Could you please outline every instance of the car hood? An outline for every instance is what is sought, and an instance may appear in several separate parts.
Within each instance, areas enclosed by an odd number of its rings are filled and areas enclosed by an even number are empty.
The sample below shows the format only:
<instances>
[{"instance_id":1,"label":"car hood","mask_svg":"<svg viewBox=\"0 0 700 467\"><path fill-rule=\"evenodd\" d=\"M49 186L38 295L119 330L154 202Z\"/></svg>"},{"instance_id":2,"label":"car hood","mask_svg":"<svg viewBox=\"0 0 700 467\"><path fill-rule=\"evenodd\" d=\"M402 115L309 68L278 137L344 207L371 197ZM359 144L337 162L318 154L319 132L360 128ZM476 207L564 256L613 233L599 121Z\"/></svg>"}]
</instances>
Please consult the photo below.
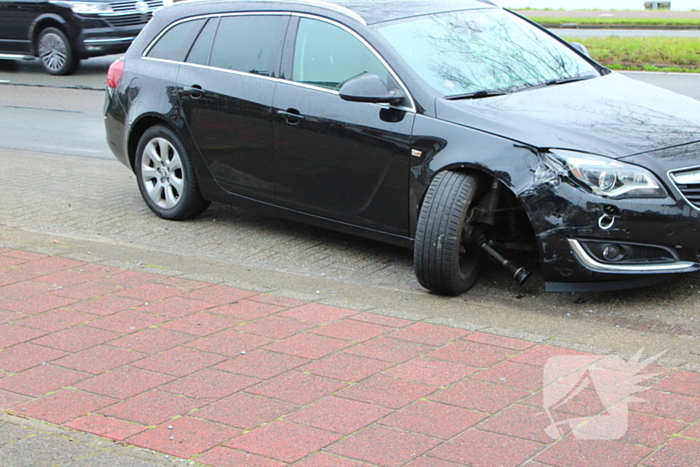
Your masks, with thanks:
<instances>
[{"instance_id":1,"label":"car hood","mask_svg":"<svg viewBox=\"0 0 700 467\"><path fill-rule=\"evenodd\" d=\"M624 76L614 72L599 78L526 90L501 96L467 100L455 100L437 99L436 112L438 118L511 139L540 148L556 148L578 150L618 158L693 142L700 141L700 102L695 100Z\"/></svg>"}]
</instances>

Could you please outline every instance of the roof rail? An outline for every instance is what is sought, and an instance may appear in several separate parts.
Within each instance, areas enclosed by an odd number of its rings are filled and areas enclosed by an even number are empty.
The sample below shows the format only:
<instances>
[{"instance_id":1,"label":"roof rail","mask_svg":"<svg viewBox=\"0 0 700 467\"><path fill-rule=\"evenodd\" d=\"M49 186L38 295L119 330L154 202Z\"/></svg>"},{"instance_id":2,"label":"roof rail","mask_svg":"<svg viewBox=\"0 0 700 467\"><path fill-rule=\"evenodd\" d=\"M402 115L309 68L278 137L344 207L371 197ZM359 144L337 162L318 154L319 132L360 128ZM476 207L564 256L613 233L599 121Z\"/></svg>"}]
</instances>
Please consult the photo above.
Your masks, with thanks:
<instances>
[{"instance_id":1,"label":"roof rail","mask_svg":"<svg viewBox=\"0 0 700 467\"><path fill-rule=\"evenodd\" d=\"M314 6L318 6L339 12L351 17L364 25L367 25L366 20L360 15L356 12L350 9L334 3L329 2L322 0L290 0L296 3L300 3Z\"/></svg>"}]
</instances>

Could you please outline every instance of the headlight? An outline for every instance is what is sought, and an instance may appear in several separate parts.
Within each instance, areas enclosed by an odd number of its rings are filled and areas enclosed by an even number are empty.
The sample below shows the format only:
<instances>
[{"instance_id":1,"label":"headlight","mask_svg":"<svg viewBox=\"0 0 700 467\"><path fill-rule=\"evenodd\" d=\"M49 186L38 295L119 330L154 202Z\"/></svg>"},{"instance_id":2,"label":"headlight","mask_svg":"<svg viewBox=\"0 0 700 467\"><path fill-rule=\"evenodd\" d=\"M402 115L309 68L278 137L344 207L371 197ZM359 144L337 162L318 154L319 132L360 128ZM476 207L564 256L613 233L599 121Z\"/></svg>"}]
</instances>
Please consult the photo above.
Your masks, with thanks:
<instances>
[{"instance_id":1,"label":"headlight","mask_svg":"<svg viewBox=\"0 0 700 467\"><path fill-rule=\"evenodd\" d=\"M569 177L598 196L617 199L631 198L667 197L667 193L661 184L651 172L641 167L595 155L563 150L552 150L547 154L555 160L556 164Z\"/></svg>"},{"instance_id":2,"label":"headlight","mask_svg":"<svg viewBox=\"0 0 700 467\"><path fill-rule=\"evenodd\" d=\"M67 1L54 1L50 3L59 4L71 8L75 13L80 14L94 14L111 12L113 11L109 3L103 2L89 2Z\"/></svg>"}]
</instances>

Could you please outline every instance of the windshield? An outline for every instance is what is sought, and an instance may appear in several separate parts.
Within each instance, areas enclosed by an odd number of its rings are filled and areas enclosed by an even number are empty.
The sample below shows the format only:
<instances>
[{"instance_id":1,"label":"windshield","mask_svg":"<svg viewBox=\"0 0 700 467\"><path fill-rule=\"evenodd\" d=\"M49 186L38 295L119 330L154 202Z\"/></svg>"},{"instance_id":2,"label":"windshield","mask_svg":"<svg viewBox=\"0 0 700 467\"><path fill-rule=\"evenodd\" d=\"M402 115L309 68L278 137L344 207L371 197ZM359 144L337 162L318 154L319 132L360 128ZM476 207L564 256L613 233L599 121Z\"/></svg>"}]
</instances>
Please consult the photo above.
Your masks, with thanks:
<instances>
[{"instance_id":1,"label":"windshield","mask_svg":"<svg viewBox=\"0 0 700 467\"><path fill-rule=\"evenodd\" d=\"M421 77L446 97L485 97L503 92L511 92L542 84L554 84L558 81L580 77L596 77L600 75L594 67L564 45L520 18L501 9L475 9L422 16L378 24L377 29Z\"/></svg>"}]
</instances>

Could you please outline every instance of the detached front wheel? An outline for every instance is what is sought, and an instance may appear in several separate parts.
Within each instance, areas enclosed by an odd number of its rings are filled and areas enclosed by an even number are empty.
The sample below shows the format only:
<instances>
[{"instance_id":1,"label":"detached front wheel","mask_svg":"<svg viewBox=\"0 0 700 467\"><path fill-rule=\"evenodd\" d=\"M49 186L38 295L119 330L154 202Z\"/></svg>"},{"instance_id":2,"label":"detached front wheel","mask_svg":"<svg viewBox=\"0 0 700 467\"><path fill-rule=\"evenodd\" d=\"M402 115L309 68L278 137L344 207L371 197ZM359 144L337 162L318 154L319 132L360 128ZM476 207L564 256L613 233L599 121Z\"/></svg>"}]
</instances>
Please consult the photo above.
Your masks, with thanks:
<instances>
[{"instance_id":1,"label":"detached front wheel","mask_svg":"<svg viewBox=\"0 0 700 467\"><path fill-rule=\"evenodd\" d=\"M160 217L171 220L182 220L195 217L205 211L211 203L202 196L192 162L188 152L179 138L174 131L163 125L156 125L145 131L138 143L135 164L135 170L139 189L143 198L151 210Z\"/></svg>"},{"instance_id":2,"label":"detached front wheel","mask_svg":"<svg viewBox=\"0 0 700 467\"><path fill-rule=\"evenodd\" d=\"M420 212L414 247L414 265L417 278L422 286L438 294L454 296L464 293L473 286L478 276L482 254L482 250L473 241L472 229L473 229L472 213L477 197L481 193L480 180L473 174L451 171L445 171L435 177L428 190Z\"/></svg>"},{"instance_id":3,"label":"detached front wheel","mask_svg":"<svg viewBox=\"0 0 700 467\"><path fill-rule=\"evenodd\" d=\"M49 73L55 75L67 75L76 71L79 65L79 59L75 56L68 38L60 29L50 27L41 31L38 37L37 44L38 53L43 67Z\"/></svg>"}]
</instances>

